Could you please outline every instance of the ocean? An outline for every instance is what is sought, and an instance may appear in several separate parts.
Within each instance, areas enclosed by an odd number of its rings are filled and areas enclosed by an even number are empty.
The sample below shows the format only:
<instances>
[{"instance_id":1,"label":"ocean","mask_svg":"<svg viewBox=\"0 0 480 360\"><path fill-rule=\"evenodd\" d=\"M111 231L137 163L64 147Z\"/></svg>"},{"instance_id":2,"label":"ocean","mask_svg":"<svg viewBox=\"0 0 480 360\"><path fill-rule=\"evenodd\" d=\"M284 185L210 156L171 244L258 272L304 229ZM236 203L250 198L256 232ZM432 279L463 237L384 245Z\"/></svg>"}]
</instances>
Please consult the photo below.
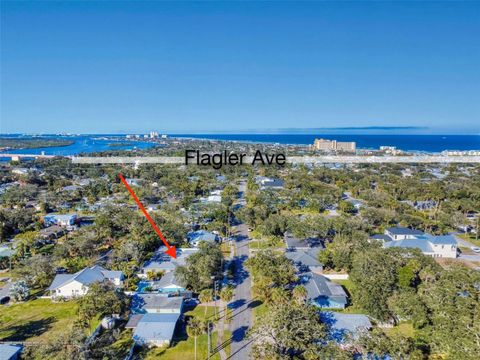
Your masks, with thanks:
<instances>
[{"instance_id":1,"label":"ocean","mask_svg":"<svg viewBox=\"0 0 480 360\"><path fill-rule=\"evenodd\" d=\"M227 141L245 141L259 143L297 144L302 145L313 144L315 138L334 139L340 141L355 141L359 149L377 149L381 146L394 146L402 150L437 153L446 150L480 150L480 135L375 135L341 134L337 135L331 134L326 135L318 134L169 134L170 137L220 140ZM108 145L116 141L105 137L114 136L121 137L123 142L129 142L125 135L105 134L98 134L94 135L78 135L72 136L50 135L43 137L67 139L75 141L72 145L61 147L55 147L8 150L2 152L17 153L39 154L43 152L48 155L56 155L63 156L104 151L142 149L154 146L152 142L136 141L130 145L112 147ZM0 134L0 137L17 138L29 138L29 136Z\"/></svg>"},{"instance_id":2,"label":"ocean","mask_svg":"<svg viewBox=\"0 0 480 360\"><path fill-rule=\"evenodd\" d=\"M316 134L197 134L193 135L189 134L172 135L172 137L198 138L224 140L229 141L244 141L264 143L295 144L313 144L315 138L319 138L342 141L353 141L357 143L357 148L364 149L377 149L381 146L394 146L399 149L411 151L430 152L437 153L446 150L480 150L480 135L362 135L354 134L350 135L346 134L337 135L331 134L326 135Z\"/></svg>"}]
</instances>

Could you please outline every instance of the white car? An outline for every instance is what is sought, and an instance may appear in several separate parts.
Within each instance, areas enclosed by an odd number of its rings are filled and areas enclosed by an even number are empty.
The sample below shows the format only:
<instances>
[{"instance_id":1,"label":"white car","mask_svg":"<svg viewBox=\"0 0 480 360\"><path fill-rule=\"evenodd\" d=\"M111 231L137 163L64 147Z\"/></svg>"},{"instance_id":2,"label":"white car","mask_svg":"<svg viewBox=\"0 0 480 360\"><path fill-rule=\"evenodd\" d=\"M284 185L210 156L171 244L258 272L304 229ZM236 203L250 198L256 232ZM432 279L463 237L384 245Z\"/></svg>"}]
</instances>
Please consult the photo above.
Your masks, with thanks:
<instances>
[{"instance_id":1,"label":"white car","mask_svg":"<svg viewBox=\"0 0 480 360\"><path fill-rule=\"evenodd\" d=\"M480 247L473 247L470 249L476 253L480 253Z\"/></svg>"}]
</instances>

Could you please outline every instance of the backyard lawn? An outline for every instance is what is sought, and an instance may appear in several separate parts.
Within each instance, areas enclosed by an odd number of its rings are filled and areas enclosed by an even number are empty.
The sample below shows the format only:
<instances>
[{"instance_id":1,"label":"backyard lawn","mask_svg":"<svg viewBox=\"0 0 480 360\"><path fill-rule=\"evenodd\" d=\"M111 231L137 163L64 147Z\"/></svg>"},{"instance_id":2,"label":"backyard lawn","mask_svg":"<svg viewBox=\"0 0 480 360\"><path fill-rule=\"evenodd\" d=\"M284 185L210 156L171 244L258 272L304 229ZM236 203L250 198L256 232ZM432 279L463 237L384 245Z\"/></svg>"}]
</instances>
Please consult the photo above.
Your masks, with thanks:
<instances>
[{"instance_id":1,"label":"backyard lawn","mask_svg":"<svg viewBox=\"0 0 480 360\"><path fill-rule=\"evenodd\" d=\"M144 358L146 360L156 359L159 358L165 360L194 359L194 341L193 337L189 337L178 340L174 339L174 344L169 348L156 348L149 350ZM197 337L197 359L206 359L208 354L208 342L207 335L205 334ZM215 331L212 335L212 351L213 355L211 357L212 360L219 360L220 356L217 350L216 343L217 335ZM230 343L231 333L228 331L224 331L224 342L223 346L228 356L230 352Z\"/></svg>"},{"instance_id":2,"label":"backyard lawn","mask_svg":"<svg viewBox=\"0 0 480 360\"><path fill-rule=\"evenodd\" d=\"M77 314L77 303L73 301L55 303L48 299L36 299L27 302L0 307L0 341L45 341L50 340L70 327L76 318ZM92 330L98 323L97 319L92 325Z\"/></svg>"},{"instance_id":3,"label":"backyard lawn","mask_svg":"<svg viewBox=\"0 0 480 360\"><path fill-rule=\"evenodd\" d=\"M192 310L186 311L185 314L186 317L191 316L195 317L202 320L206 320L215 321L215 306L198 306L198 305ZM218 314L220 310L220 306L217 306L217 314Z\"/></svg>"},{"instance_id":4,"label":"backyard lawn","mask_svg":"<svg viewBox=\"0 0 480 360\"><path fill-rule=\"evenodd\" d=\"M385 333L390 336L395 336L402 335L404 336L413 338L415 334L415 330L411 322L403 322L393 327L385 329Z\"/></svg>"}]
</instances>

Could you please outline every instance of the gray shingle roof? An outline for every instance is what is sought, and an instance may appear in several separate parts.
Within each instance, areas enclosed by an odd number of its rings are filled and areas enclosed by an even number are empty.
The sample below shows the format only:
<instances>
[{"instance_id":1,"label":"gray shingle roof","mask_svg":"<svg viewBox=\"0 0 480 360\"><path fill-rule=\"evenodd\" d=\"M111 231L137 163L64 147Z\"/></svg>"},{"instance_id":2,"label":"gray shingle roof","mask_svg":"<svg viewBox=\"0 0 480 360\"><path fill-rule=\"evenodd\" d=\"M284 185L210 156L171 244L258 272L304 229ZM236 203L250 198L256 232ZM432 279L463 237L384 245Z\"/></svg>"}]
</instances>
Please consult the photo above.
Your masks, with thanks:
<instances>
[{"instance_id":1,"label":"gray shingle roof","mask_svg":"<svg viewBox=\"0 0 480 360\"><path fill-rule=\"evenodd\" d=\"M153 294L145 293L135 295L132 307L147 309L172 309L180 311L183 301L183 297L168 297L161 294L151 293Z\"/></svg>"},{"instance_id":2,"label":"gray shingle roof","mask_svg":"<svg viewBox=\"0 0 480 360\"><path fill-rule=\"evenodd\" d=\"M170 272L166 274L159 280L159 281L155 283L155 288L162 288L166 287L170 285L174 285L181 286L175 277L174 272Z\"/></svg>"},{"instance_id":3,"label":"gray shingle roof","mask_svg":"<svg viewBox=\"0 0 480 360\"><path fill-rule=\"evenodd\" d=\"M404 227L391 227L386 229L389 232L394 235L422 235L425 234L421 231Z\"/></svg>"},{"instance_id":4,"label":"gray shingle roof","mask_svg":"<svg viewBox=\"0 0 480 360\"><path fill-rule=\"evenodd\" d=\"M120 271L111 271L107 270L100 266L96 265L90 268L85 268L81 270L74 274L57 274L49 288L46 290L54 290L72 281L77 281L85 285L89 285L95 282L102 281L106 279L121 278L123 273Z\"/></svg>"},{"instance_id":5,"label":"gray shingle roof","mask_svg":"<svg viewBox=\"0 0 480 360\"><path fill-rule=\"evenodd\" d=\"M318 254L321 249L314 249L316 248L304 251L303 250L291 251L286 252L285 255L288 259L292 260L294 263L299 264L306 266L322 266L323 264L319 262L317 258Z\"/></svg>"},{"instance_id":6,"label":"gray shingle roof","mask_svg":"<svg viewBox=\"0 0 480 360\"><path fill-rule=\"evenodd\" d=\"M307 290L307 296L309 300L314 300L320 297L326 297L335 301L335 302L347 304L347 295L344 290L342 286L329 280L329 279L321 275L313 273L306 273L301 276L302 284Z\"/></svg>"}]
</instances>

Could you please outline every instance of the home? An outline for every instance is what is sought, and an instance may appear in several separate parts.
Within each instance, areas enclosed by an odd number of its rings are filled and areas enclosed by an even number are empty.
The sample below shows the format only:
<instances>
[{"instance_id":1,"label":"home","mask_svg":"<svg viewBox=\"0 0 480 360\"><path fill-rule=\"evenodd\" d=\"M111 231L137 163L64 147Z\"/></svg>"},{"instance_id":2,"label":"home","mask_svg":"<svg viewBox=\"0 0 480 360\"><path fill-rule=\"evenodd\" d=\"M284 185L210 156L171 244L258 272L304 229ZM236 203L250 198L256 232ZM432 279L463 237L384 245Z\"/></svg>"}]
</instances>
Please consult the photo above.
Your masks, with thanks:
<instances>
[{"instance_id":1,"label":"home","mask_svg":"<svg viewBox=\"0 0 480 360\"><path fill-rule=\"evenodd\" d=\"M393 227L385 230L384 234L373 235L371 238L382 242L384 248L396 247L407 248L419 248L423 254L429 256L436 258L456 258L458 254L457 242L454 236L450 235L446 235L436 236L417 230L401 227Z\"/></svg>"},{"instance_id":2,"label":"home","mask_svg":"<svg viewBox=\"0 0 480 360\"><path fill-rule=\"evenodd\" d=\"M15 360L20 359L20 355L23 348L23 346L21 345L5 344L0 344L0 360Z\"/></svg>"},{"instance_id":3,"label":"home","mask_svg":"<svg viewBox=\"0 0 480 360\"><path fill-rule=\"evenodd\" d=\"M385 230L385 235L389 236L392 240L393 240L415 239L417 236L421 236L425 234L421 231L404 227L390 227Z\"/></svg>"},{"instance_id":4,"label":"home","mask_svg":"<svg viewBox=\"0 0 480 360\"><path fill-rule=\"evenodd\" d=\"M419 200L415 201L406 200L401 202L406 204L409 205L417 210L421 211L425 211L434 209L437 205L437 202L433 200L429 200L423 201Z\"/></svg>"},{"instance_id":5,"label":"home","mask_svg":"<svg viewBox=\"0 0 480 360\"><path fill-rule=\"evenodd\" d=\"M291 260L300 272L310 272L321 273L323 270L323 265L318 259L318 253L322 250L319 248L312 248L307 250L299 250L287 251L285 254L286 257Z\"/></svg>"},{"instance_id":6,"label":"home","mask_svg":"<svg viewBox=\"0 0 480 360\"><path fill-rule=\"evenodd\" d=\"M47 289L52 297L60 297L71 298L85 295L88 291L90 285L96 282L109 281L119 288L123 283L123 273L120 271L113 271L107 270L100 266L96 265L95 266L81 270L74 274L57 274L54 279L50 287Z\"/></svg>"},{"instance_id":7,"label":"home","mask_svg":"<svg viewBox=\"0 0 480 360\"><path fill-rule=\"evenodd\" d=\"M173 337L176 325L180 315L179 313L171 313L167 314L163 313L146 313L135 319L138 323L134 324L130 324L130 327L134 325L133 339L138 345L155 346L159 347L162 346L169 346Z\"/></svg>"},{"instance_id":8,"label":"home","mask_svg":"<svg viewBox=\"0 0 480 360\"><path fill-rule=\"evenodd\" d=\"M15 250L13 249L8 245L1 245L0 248L0 258L4 257L6 258L10 258L13 254L14 256Z\"/></svg>"},{"instance_id":9,"label":"home","mask_svg":"<svg viewBox=\"0 0 480 360\"><path fill-rule=\"evenodd\" d=\"M57 239L65 234L65 228L62 227L57 225L53 225L46 228L41 229L38 234L39 234L40 238L45 239L51 240L53 239Z\"/></svg>"},{"instance_id":10,"label":"home","mask_svg":"<svg viewBox=\"0 0 480 360\"><path fill-rule=\"evenodd\" d=\"M162 294L154 293L143 293L139 294L135 294L132 300L132 308L134 313L172 313L181 314L183 309L183 297L177 296L173 297L169 297Z\"/></svg>"},{"instance_id":11,"label":"home","mask_svg":"<svg viewBox=\"0 0 480 360\"><path fill-rule=\"evenodd\" d=\"M194 248L177 248L176 253L176 259L173 258L166 253L166 246L161 246L155 253L153 257L144 264L141 270L141 272L138 276L142 278L146 278L149 272L157 273L162 272L167 273L175 270L177 266L182 266L186 264L186 259L191 255L197 252L200 249Z\"/></svg>"},{"instance_id":12,"label":"home","mask_svg":"<svg viewBox=\"0 0 480 360\"><path fill-rule=\"evenodd\" d=\"M195 247L198 247L199 243L203 241L205 242L212 243L216 243L220 241L220 240L219 236L211 232L204 230L196 230L198 231L194 231L187 234L187 240L189 244Z\"/></svg>"},{"instance_id":13,"label":"home","mask_svg":"<svg viewBox=\"0 0 480 360\"><path fill-rule=\"evenodd\" d=\"M279 189L283 189L284 185L284 181L280 179L276 178L264 177L258 177L257 176L256 181L259 186L261 190L269 189L273 189L277 190Z\"/></svg>"},{"instance_id":14,"label":"home","mask_svg":"<svg viewBox=\"0 0 480 360\"><path fill-rule=\"evenodd\" d=\"M314 273L305 273L300 276L300 284L306 288L307 292L307 300L311 303L321 308L327 308L344 309L348 303L348 298L342 286L329 280L329 279L321 275Z\"/></svg>"},{"instance_id":15,"label":"home","mask_svg":"<svg viewBox=\"0 0 480 360\"><path fill-rule=\"evenodd\" d=\"M132 178L127 178L126 181L128 185L133 186L139 186L142 181L142 179Z\"/></svg>"},{"instance_id":16,"label":"home","mask_svg":"<svg viewBox=\"0 0 480 360\"><path fill-rule=\"evenodd\" d=\"M284 236L285 241L287 250L309 250L313 248L324 249L323 243L320 238L306 238L300 239L287 232Z\"/></svg>"},{"instance_id":17,"label":"home","mask_svg":"<svg viewBox=\"0 0 480 360\"><path fill-rule=\"evenodd\" d=\"M12 171L13 174L22 175L26 175L28 174L30 170L27 168L16 168L12 169Z\"/></svg>"},{"instance_id":18,"label":"home","mask_svg":"<svg viewBox=\"0 0 480 360\"><path fill-rule=\"evenodd\" d=\"M325 324L327 329L328 339L340 343L344 342L349 338L358 338L361 333L369 330L372 328L372 324L367 316L362 314L350 314L327 311L323 311L319 313L321 321Z\"/></svg>"},{"instance_id":19,"label":"home","mask_svg":"<svg viewBox=\"0 0 480 360\"><path fill-rule=\"evenodd\" d=\"M205 199L204 198L203 202L212 203L220 203L222 200L222 190L216 189L218 190L211 191L209 196Z\"/></svg>"},{"instance_id":20,"label":"home","mask_svg":"<svg viewBox=\"0 0 480 360\"><path fill-rule=\"evenodd\" d=\"M50 214L44 216L44 223L47 227L52 225L56 225L65 227L69 227L74 226L77 221L77 215L75 214L68 214L64 215L58 214Z\"/></svg>"},{"instance_id":21,"label":"home","mask_svg":"<svg viewBox=\"0 0 480 360\"><path fill-rule=\"evenodd\" d=\"M165 293L169 294L174 293L178 293L185 292L186 288L181 285L174 275L174 272L170 272L166 274L159 280L160 281L155 282L154 289L159 291L161 293Z\"/></svg>"}]
</instances>

